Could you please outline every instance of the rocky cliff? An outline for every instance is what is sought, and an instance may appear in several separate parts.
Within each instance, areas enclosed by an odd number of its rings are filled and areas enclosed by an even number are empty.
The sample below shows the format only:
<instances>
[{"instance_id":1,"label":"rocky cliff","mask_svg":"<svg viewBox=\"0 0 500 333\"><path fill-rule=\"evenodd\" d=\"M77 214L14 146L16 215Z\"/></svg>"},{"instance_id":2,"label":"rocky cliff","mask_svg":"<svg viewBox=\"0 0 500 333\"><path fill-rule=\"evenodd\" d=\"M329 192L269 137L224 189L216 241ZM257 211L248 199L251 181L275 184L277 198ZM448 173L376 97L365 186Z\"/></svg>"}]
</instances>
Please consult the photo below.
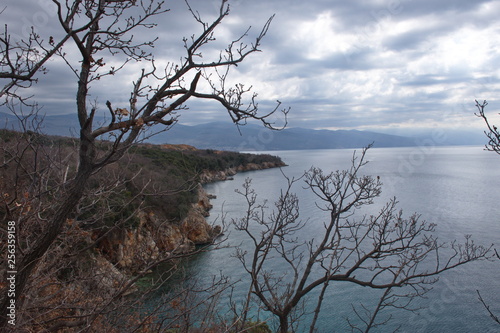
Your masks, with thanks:
<instances>
[{"instance_id":1,"label":"rocky cliff","mask_svg":"<svg viewBox=\"0 0 500 333\"><path fill-rule=\"evenodd\" d=\"M187 253L193 250L196 245L210 244L222 231L222 227L209 225L206 219L212 206L210 202L210 196L201 185L212 182L228 180L237 173L241 172L279 167L283 166L283 162L264 162L262 163L250 163L241 165L221 171L203 170L199 176L199 183L196 189L196 202L192 204L186 216L180 221L163 221L153 210L139 212L139 223L137 227L132 229L122 229L115 231L99 243L99 249L109 261L121 269L130 273L138 272L143 268L156 260L160 260L169 256L173 253Z\"/></svg>"}]
</instances>

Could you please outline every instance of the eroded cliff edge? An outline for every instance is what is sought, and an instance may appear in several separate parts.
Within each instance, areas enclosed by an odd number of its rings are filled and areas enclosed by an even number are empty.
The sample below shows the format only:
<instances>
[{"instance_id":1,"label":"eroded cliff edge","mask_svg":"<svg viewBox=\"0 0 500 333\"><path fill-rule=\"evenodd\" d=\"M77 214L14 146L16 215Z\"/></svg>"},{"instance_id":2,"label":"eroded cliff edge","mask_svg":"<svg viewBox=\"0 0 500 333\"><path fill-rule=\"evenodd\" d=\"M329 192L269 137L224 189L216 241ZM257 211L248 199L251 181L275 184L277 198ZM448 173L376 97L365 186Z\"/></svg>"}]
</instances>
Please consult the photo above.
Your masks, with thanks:
<instances>
[{"instance_id":1,"label":"eroded cliff edge","mask_svg":"<svg viewBox=\"0 0 500 333\"><path fill-rule=\"evenodd\" d=\"M169 210L168 206L178 204L174 202L164 202L155 199L152 204L136 211L138 222L133 227L117 228L100 240L97 247L99 253L114 266L126 274L135 274L151 263L168 257L172 254L189 253L198 245L209 244L221 233L221 227L209 225L206 219L212 206L210 202L210 196L203 188L203 184L231 179L237 173L248 171L280 167L285 165L280 159L273 156L267 156L211 151L205 151L201 156L195 148L188 146L174 146L148 147L148 149L160 149L171 152L181 152L185 158L189 152L202 159L207 156L216 158L205 164L210 167L197 172L196 177L196 185L186 190L192 194L188 209L179 219L171 218L164 212ZM227 168L221 169L225 160L230 161ZM146 155L151 155L150 150Z\"/></svg>"}]
</instances>

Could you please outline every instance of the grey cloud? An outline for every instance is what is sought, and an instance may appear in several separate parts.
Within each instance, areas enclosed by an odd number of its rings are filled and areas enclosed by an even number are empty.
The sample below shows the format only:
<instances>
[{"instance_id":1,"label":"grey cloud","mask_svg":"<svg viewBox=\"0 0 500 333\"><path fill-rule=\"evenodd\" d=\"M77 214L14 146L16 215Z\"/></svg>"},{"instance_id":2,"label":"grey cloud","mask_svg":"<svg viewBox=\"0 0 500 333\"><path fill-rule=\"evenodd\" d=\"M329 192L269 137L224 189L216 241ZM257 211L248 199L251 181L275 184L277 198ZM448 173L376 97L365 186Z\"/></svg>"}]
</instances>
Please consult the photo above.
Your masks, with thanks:
<instances>
[{"instance_id":1,"label":"grey cloud","mask_svg":"<svg viewBox=\"0 0 500 333\"><path fill-rule=\"evenodd\" d=\"M479 13L478 9L481 5L495 2L484 0L423 0L353 1L327 0L304 1L300 0L232 0L230 17L224 22L222 31L217 33L215 47L224 48L231 38L244 32L248 26L252 26L251 35L255 35L270 16L277 14L262 45L263 53L254 55L236 69L248 79L248 83L253 84L254 71L260 70L259 62L268 61L271 67L268 73L259 73L266 83L278 88L283 87L290 78L300 78L303 95L282 101L291 108L290 125L305 127L335 127L382 126L389 123L440 120L443 110L452 107L442 102L457 94L466 101L469 93L478 95L487 94L486 99L500 95L500 78L494 74L500 61L500 53L492 40L490 56L483 68L469 69L459 72L459 68L437 71L412 72L408 65L425 57L429 51L425 47L465 26L483 29L494 27L498 19L497 13ZM156 58L176 61L184 55L182 39L200 31L201 27L191 16L183 0L165 2L171 11L163 16L155 29L143 31L136 37L145 40L159 38L156 47L152 50ZM306 59L302 45L291 42L301 22L312 21L327 11L332 12L337 34L355 34L349 51L331 53L320 59ZM32 89L47 113L68 113L74 108L74 88L77 79L68 69L49 64L50 73L40 78L40 83ZM388 96L374 96L364 101L357 101L355 93L348 91L341 93L329 88L318 78L327 73L339 79L359 73L367 75L371 71L385 72L385 80L393 82L395 92ZM187 105L191 108L181 114L181 122L188 124L213 121L229 121L227 113L217 105L193 100ZM111 78L98 83L92 89L90 99L102 103L108 99L116 103L127 100L131 82ZM21 32L35 16L50 15L41 7L33 11L25 11L28 0L8 3L8 16L0 16L15 31ZM220 0L198 1L192 0L193 8L208 20L216 15ZM417 28L397 35L388 34L391 23L400 23L410 19L422 23ZM60 29L51 22L41 20L38 29L46 35L56 35ZM259 100L260 106L264 111L273 109L275 101ZM382 35L380 48L371 41L378 35ZM435 18L434 24L428 24L429 18ZM405 89L410 89L411 93L400 93ZM388 57L381 52L393 52ZM133 74L125 79L132 80Z\"/></svg>"},{"instance_id":2,"label":"grey cloud","mask_svg":"<svg viewBox=\"0 0 500 333\"><path fill-rule=\"evenodd\" d=\"M438 75L430 74L420 75L410 80L404 81L399 82L400 85L405 86L427 86L442 85L453 84L462 82L466 82L472 79L471 77L465 77L459 76L455 77L451 76L447 77L443 77Z\"/></svg>"},{"instance_id":3,"label":"grey cloud","mask_svg":"<svg viewBox=\"0 0 500 333\"><path fill-rule=\"evenodd\" d=\"M442 31L437 32L435 28L421 28L423 29L416 30L390 37L384 40L384 46L394 51L419 50L422 46L423 43L427 42L433 38L437 37L436 34L442 34Z\"/></svg>"},{"instance_id":4,"label":"grey cloud","mask_svg":"<svg viewBox=\"0 0 500 333\"><path fill-rule=\"evenodd\" d=\"M490 3L494 1L490 0L477 0L473 1L467 0L442 0L438 1L432 0L421 0L417 1L409 0L400 0L403 5L400 15L407 17L412 17L426 14L430 12L436 13L440 13L440 15L444 20L450 14L463 12L473 12L480 6L485 3Z\"/></svg>"}]
</instances>

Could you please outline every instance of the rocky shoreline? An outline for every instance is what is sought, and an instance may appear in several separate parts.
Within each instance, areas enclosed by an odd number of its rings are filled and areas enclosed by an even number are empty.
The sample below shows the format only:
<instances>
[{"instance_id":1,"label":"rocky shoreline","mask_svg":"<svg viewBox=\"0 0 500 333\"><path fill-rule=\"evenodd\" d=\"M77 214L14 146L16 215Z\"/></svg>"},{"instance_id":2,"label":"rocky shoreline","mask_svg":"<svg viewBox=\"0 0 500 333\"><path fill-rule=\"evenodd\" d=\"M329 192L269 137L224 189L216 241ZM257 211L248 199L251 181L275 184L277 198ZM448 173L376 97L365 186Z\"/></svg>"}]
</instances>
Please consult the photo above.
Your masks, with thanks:
<instances>
[{"instance_id":1,"label":"rocky shoreline","mask_svg":"<svg viewBox=\"0 0 500 333\"><path fill-rule=\"evenodd\" d=\"M231 180L233 176L238 173L250 171L254 171L280 167L287 166L283 163L269 162L264 162L259 164L255 163L249 163L232 168L229 168L223 171L215 171L205 170L201 173L200 178L200 182L203 184L211 183L216 181L220 181Z\"/></svg>"},{"instance_id":2,"label":"rocky shoreline","mask_svg":"<svg viewBox=\"0 0 500 333\"><path fill-rule=\"evenodd\" d=\"M230 168L223 171L212 171L206 170L201 173L200 178L200 184L198 185L197 194L198 199L189 212L187 217L181 223L183 232L186 236L187 240L195 245L204 245L212 243L222 232L222 227L218 225L213 226L209 225L206 219L212 207L210 200L213 196L205 191L201 184L212 183L218 181L232 180L232 177L238 173L249 171L261 170L285 166L284 163L265 162L260 164L253 163L249 163L245 165L241 165L235 168Z\"/></svg>"},{"instance_id":3,"label":"rocky shoreline","mask_svg":"<svg viewBox=\"0 0 500 333\"><path fill-rule=\"evenodd\" d=\"M187 216L182 222L182 230L188 240L195 245L203 245L211 243L222 233L222 227L218 225L213 226L209 225L206 219L212 206L210 200L213 196L205 191L201 185L218 181L232 180L232 177L238 173L249 171L269 169L284 166L283 163L264 162L260 164L253 163L249 163L245 165L241 165L235 168L230 168L223 171L211 171L205 170L200 176L200 183L197 190L198 201L192 207Z\"/></svg>"},{"instance_id":4,"label":"rocky shoreline","mask_svg":"<svg viewBox=\"0 0 500 333\"><path fill-rule=\"evenodd\" d=\"M206 192L202 185L213 182L231 180L234 175L241 172L260 170L285 166L284 163L265 162L260 164L250 163L221 171L204 170L199 176L200 182L196 189L197 200L192 205L186 216L179 222L167 221L162 221L152 212L140 211L139 216L139 225L133 229L121 230L100 242L98 246L99 252L120 271L133 275L138 272L149 263L167 258L173 254L185 254L193 251L197 246L211 244L222 232L222 227L218 225L211 226L206 219L212 206L210 199L214 197Z\"/></svg>"}]
</instances>

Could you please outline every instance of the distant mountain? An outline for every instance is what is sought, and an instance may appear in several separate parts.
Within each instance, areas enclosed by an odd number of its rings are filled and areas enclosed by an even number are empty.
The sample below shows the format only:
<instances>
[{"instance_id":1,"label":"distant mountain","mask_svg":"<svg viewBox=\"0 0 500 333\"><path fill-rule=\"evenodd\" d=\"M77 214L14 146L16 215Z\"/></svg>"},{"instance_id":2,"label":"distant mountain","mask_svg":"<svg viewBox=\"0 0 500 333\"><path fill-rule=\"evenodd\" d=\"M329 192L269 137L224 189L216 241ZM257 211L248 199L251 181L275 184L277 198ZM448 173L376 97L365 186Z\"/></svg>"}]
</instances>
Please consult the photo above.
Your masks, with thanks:
<instances>
[{"instance_id":1,"label":"distant mountain","mask_svg":"<svg viewBox=\"0 0 500 333\"><path fill-rule=\"evenodd\" d=\"M68 114L66 115L40 116L35 119L35 117L29 117L25 124L28 130L36 130L37 127L43 134L51 135L70 136L77 136L79 127L78 120L75 114ZM0 128L4 128L18 131L21 130L19 119L14 114L0 112Z\"/></svg>"},{"instance_id":2,"label":"distant mountain","mask_svg":"<svg viewBox=\"0 0 500 333\"><path fill-rule=\"evenodd\" d=\"M170 130L153 136L146 141L157 144L187 144L202 149L211 149L241 151L288 150L319 149L360 148L373 142L375 147L410 147L431 142L435 145L482 145L485 141L482 133L465 135L464 131L449 131L439 137L447 140L433 140L431 131L427 134L422 134L417 137L400 136L367 131L351 130L317 130L301 128L289 128L279 131L273 131L256 124L249 124L237 127L229 122L217 122L191 126L177 124ZM43 120L42 132L50 135L77 136L78 123L75 115L60 115L56 116L46 116ZM14 128L18 122L17 118L10 114L0 113L0 128ZM105 124L109 120L101 119L101 123Z\"/></svg>"},{"instance_id":3,"label":"distant mountain","mask_svg":"<svg viewBox=\"0 0 500 333\"><path fill-rule=\"evenodd\" d=\"M357 148L365 146L373 142L375 147L393 147L416 146L413 138L355 130L316 130L301 128L289 128L279 131L270 130L258 125L250 124L238 127L230 123L209 123L200 125L188 126L177 124L169 131L155 136L150 139L153 143L170 143L174 144L183 143L202 149L213 148L211 149L244 151L281 150L326 149L349 148Z\"/></svg>"}]
</instances>

